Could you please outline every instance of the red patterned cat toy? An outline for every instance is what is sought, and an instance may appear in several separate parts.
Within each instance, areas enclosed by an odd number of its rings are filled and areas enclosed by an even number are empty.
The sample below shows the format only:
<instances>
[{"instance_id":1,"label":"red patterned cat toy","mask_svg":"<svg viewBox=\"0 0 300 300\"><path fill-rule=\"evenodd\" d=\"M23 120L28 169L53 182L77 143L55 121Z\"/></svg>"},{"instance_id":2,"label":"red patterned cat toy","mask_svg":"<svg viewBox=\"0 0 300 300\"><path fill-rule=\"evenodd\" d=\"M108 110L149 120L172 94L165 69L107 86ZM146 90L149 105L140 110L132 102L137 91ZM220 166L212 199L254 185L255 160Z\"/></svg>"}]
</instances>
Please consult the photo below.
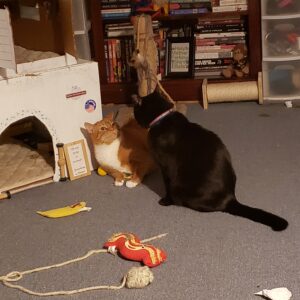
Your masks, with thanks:
<instances>
[{"instance_id":1,"label":"red patterned cat toy","mask_svg":"<svg viewBox=\"0 0 300 300\"><path fill-rule=\"evenodd\" d=\"M144 264L149 267L153 267L157 266L166 260L166 254L164 251L157 248L151 245L143 244L138 237L131 233L116 233L104 244L104 248L108 248L112 247L116 249L124 258L135 261L140 261Z\"/></svg>"}]
</instances>

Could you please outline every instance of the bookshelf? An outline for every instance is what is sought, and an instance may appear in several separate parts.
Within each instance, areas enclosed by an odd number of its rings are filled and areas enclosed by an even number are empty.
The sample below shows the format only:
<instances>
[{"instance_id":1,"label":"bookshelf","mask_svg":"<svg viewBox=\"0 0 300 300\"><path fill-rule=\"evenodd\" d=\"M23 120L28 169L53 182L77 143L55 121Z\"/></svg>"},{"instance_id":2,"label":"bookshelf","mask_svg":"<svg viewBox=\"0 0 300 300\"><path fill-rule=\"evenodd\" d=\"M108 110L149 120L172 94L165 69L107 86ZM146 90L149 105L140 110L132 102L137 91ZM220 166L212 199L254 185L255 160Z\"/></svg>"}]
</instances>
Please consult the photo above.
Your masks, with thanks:
<instances>
[{"instance_id":1,"label":"bookshelf","mask_svg":"<svg viewBox=\"0 0 300 300\"><path fill-rule=\"evenodd\" d=\"M99 70L101 87L102 103L107 104L109 103L120 104L130 103L131 99L130 95L136 92L136 82L124 83L108 83L106 77L105 55L104 48L104 23L102 19L100 7L100 0L89 0L90 15L91 23L91 50L94 60L99 63ZM248 57L250 65L250 73L246 80L257 80L257 76L261 69L261 37L260 0L248 0L248 10L239 12L227 12L205 13L196 15L172 16L163 16L158 19L164 23L171 22L176 22L184 19L184 22L197 22L198 18L228 18L236 16L241 16L246 19L248 31L247 33L248 43ZM201 86L203 79L185 78L167 78L162 80L162 85L175 101L202 101L202 96ZM222 82L225 81L239 80L241 79L215 79Z\"/></svg>"}]
</instances>

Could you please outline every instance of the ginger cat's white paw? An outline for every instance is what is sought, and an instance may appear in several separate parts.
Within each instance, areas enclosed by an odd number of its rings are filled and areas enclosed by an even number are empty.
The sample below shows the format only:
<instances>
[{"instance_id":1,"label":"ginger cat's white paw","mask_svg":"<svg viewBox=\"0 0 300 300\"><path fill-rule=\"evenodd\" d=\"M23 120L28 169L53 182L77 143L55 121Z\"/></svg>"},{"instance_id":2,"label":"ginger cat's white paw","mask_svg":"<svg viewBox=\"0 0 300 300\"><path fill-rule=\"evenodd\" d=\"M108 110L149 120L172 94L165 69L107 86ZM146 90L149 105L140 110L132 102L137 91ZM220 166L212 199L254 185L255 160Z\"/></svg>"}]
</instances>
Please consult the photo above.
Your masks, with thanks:
<instances>
[{"instance_id":1,"label":"ginger cat's white paw","mask_svg":"<svg viewBox=\"0 0 300 300\"><path fill-rule=\"evenodd\" d=\"M129 180L130 181L126 181L126 187L131 188L137 187L136 186L140 183L136 182Z\"/></svg>"},{"instance_id":2,"label":"ginger cat's white paw","mask_svg":"<svg viewBox=\"0 0 300 300\"><path fill-rule=\"evenodd\" d=\"M121 181L115 180L114 183L115 186L123 186L124 182L124 180Z\"/></svg>"}]
</instances>

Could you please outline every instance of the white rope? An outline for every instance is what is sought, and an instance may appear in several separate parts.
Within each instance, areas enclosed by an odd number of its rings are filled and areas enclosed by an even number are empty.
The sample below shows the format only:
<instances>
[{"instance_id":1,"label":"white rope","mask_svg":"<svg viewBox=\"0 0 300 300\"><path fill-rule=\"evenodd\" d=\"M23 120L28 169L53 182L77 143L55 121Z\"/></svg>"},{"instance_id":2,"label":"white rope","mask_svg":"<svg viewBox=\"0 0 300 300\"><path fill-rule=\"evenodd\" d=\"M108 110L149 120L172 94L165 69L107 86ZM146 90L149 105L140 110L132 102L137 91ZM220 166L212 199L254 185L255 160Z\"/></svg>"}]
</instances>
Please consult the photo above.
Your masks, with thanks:
<instances>
[{"instance_id":1,"label":"white rope","mask_svg":"<svg viewBox=\"0 0 300 300\"><path fill-rule=\"evenodd\" d=\"M23 275L30 274L63 266L76 262L83 260L94 254L101 253L106 253L109 251L105 249L99 249L97 250L91 250L87 252L84 256L80 257L61 263L43 267L36 268L34 269L21 272L17 271L10 272L9 274L0 277L0 281L5 285L11 288L17 289L29 294L37 296L43 296L66 295L70 295L74 294L93 290L104 289L120 289L124 287L126 280L126 276L124 276L122 283L118 286L108 286L102 285L72 290L65 291L65 290L49 292L36 292L18 285L13 284L11 283L19 280L23 278Z\"/></svg>"},{"instance_id":2,"label":"white rope","mask_svg":"<svg viewBox=\"0 0 300 300\"><path fill-rule=\"evenodd\" d=\"M162 233L164 234L160 234L156 236L145 239L140 242L143 243L144 243L154 240L161 238L167 235L169 233Z\"/></svg>"},{"instance_id":3,"label":"white rope","mask_svg":"<svg viewBox=\"0 0 300 300\"><path fill-rule=\"evenodd\" d=\"M65 290L49 292L36 292L26 288L22 286L11 283L18 281L23 278L24 275L60 267L76 262L81 261L95 254L104 253L116 253L111 249L97 249L95 250L90 250L84 255L80 257L56 264L37 268L20 272L21 271L13 271L4 276L0 276L0 281L6 286L12 288L17 289L31 295L40 296L68 295L69 295L95 290L108 289L117 290L122 288L125 286L127 277L130 272L124 276L121 284L117 286L109 285L101 285L83 288L72 290ZM167 235L167 233L161 234L141 241L142 243L163 237Z\"/></svg>"}]
</instances>

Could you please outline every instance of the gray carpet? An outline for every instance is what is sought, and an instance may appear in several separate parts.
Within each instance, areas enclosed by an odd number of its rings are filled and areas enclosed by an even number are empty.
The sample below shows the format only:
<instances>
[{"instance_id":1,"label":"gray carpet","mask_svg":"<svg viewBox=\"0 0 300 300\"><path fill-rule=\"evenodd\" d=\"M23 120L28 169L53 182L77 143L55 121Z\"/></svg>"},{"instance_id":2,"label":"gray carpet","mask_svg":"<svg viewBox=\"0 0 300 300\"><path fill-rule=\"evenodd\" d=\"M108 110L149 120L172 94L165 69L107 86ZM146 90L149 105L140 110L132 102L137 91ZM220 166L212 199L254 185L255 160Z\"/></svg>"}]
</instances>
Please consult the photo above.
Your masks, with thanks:
<instances>
[{"instance_id":1,"label":"gray carpet","mask_svg":"<svg viewBox=\"0 0 300 300\"><path fill-rule=\"evenodd\" d=\"M98 176L95 172L90 176L71 182L53 183L16 194L9 200L0 201L0 276L14 270L21 271L57 263L83 255L89 250L101 248L104 242L115 232L133 232L142 239L162 233L169 233L166 237L151 243L167 252L168 258L165 263L152 269L155 278L152 284L143 289L123 289L116 291L92 291L77 295L46 297L42 299L70 299L74 300L105 299L140 299L175 300L180 299L203 300L249 300L262 299L253 294L265 288L287 287L293 294L292 299L300 299L300 207L299 203L300 187L299 181L300 175L300 109L288 109L282 104L260 105L250 102L242 103L212 104L206 112L197 104L188 105L187 115L191 121L198 122L219 134L231 153L237 176L237 197L241 202L267 210L287 218L290 224L287 230L277 233L264 226L247 220L222 213L201 213L179 207L162 207L157 203L164 190L159 172L148 176L143 184L133 189L114 187L112 178ZM25 276L18 284L37 291L69 290L98 285L117 285L130 267L140 265L136 262L132 262L107 254L98 254L84 261L58 269ZM47 219L34 212L64 206L84 199L93 210L62 219ZM24 300L39 299L0 285L0 300ZM115 107L104 107L105 113Z\"/></svg>"}]
</instances>

